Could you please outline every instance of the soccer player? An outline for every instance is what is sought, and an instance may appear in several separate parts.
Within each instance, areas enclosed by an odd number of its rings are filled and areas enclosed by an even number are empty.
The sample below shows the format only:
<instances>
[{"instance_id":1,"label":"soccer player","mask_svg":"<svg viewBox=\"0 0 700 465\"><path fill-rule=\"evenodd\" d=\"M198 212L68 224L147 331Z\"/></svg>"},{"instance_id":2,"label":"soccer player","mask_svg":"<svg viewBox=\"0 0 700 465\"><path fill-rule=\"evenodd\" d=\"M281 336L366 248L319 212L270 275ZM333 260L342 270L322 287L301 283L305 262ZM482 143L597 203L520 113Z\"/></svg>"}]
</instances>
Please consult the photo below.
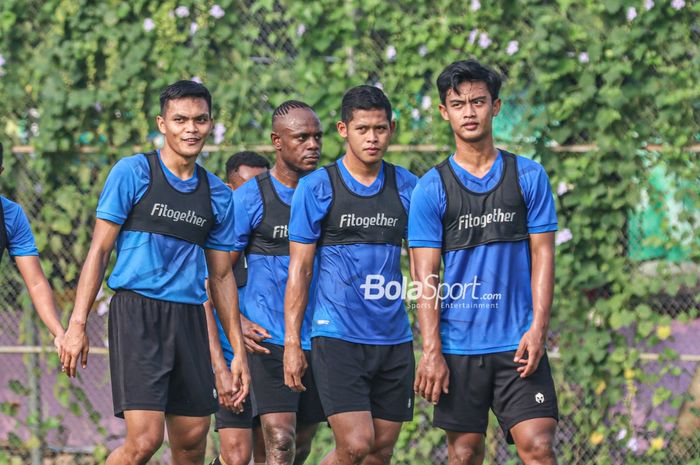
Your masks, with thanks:
<instances>
[{"instance_id":1,"label":"soccer player","mask_svg":"<svg viewBox=\"0 0 700 465\"><path fill-rule=\"evenodd\" d=\"M265 463L264 441L259 423L252 416L252 404L248 399L244 404L243 411L237 413L230 403L230 396L219 396L219 408L215 415L215 428L220 436L220 456L211 461L211 465L248 465L254 447L253 456L254 464ZM215 376L217 391L221 393L229 389L232 383L230 365L233 358L233 351L216 311L212 311L211 303L207 301L204 305L207 312L210 350ZM226 163L226 175L227 185L234 190L253 177L266 172L270 167L269 161L264 157L254 152L244 151L232 155ZM241 313L245 313L242 307L245 297L245 289L247 281L247 267L244 255L237 262L233 270L238 290ZM258 332L251 328L253 343L258 342L268 334ZM247 320L242 318L244 332Z\"/></svg>"},{"instance_id":2,"label":"soccer player","mask_svg":"<svg viewBox=\"0 0 700 465\"><path fill-rule=\"evenodd\" d=\"M417 178L406 170L382 160L395 129L390 102L380 89L369 86L360 86L348 90L343 97L338 132L345 141L345 155L337 161L303 178L293 198L290 225L290 268L285 300L286 335L285 344L285 383L294 390L302 390L307 387L302 376L307 370L308 359L303 352L300 332L312 274L319 275L312 331L312 368L323 406L335 438L335 448L321 464L389 464L403 421L412 420L414 364L411 328L400 291L402 279L400 265L401 247L406 231L410 197ZM319 261L317 273L312 269L316 253Z\"/></svg>"},{"instance_id":3,"label":"soccer player","mask_svg":"<svg viewBox=\"0 0 700 465\"><path fill-rule=\"evenodd\" d=\"M308 388L304 393L295 392L284 386L283 347L285 335L284 316L284 296L289 263L289 251L288 226L292 196L301 178L316 168L322 147L322 131L320 122L313 109L303 102L291 100L279 105L273 112L271 141L275 151L275 163L270 171L258 176L234 192L236 242L232 256L235 263L244 250L248 261L248 283L242 307L247 318L260 327L259 331L270 335L265 341L260 340L250 357L250 365L252 380L252 397L256 414L260 415L266 447L267 465L302 464L310 452L311 442L319 422L325 418L311 372L304 378ZM308 334L311 315L305 304L302 317L306 322L302 330L302 349L311 349Z\"/></svg>"},{"instance_id":4,"label":"soccer player","mask_svg":"<svg viewBox=\"0 0 700 465\"><path fill-rule=\"evenodd\" d=\"M423 340L423 355L418 365L415 387L417 393L435 405L434 425L446 430L450 463L479 464L483 461L489 407L493 410L509 442L516 444L519 455L525 464L555 464L552 447L558 415L556 395L544 346L550 318L554 272L553 236L558 224L547 174L538 163L496 148L493 141L492 121L501 108L499 74L473 59L448 65L437 79L441 115L451 126L456 146L454 154L425 174L414 190L409 220L409 240L413 261L414 278L423 292L418 301L418 318ZM444 263L443 283L438 286L441 258Z\"/></svg>"},{"instance_id":5,"label":"soccer player","mask_svg":"<svg viewBox=\"0 0 700 465\"><path fill-rule=\"evenodd\" d=\"M42 320L54 337L54 344L58 352L64 334L64 329L59 319L52 290L45 276L38 257L38 252L28 219L20 206L16 203L0 195L0 262L6 249L14 260L28 291L33 305ZM3 146L0 142L0 175L4 171L3 160Z\"/></svg>"},{"instance_id":6,"label":"soccer player","mask_svg":"<svg viewBox=\"0 0 700 465\"><path fill-rule=\"evenodd\" d=\"M116 242L117 260L107 284L116 291L111 301L109 315L110 368L115 415L126 419L126 442L109 455L106 464L145 464L161 445L166 426L174 464L199 464L203 462L210 415L219 409L208 345L205 316L202 306L206 299L204 278L207 271L212 299L236 353L245 353L241 332L236 289L229 253L233 246L233 212L232 191L222 182L195 163L212 128L211 95L204 85L191 81L177 81L160 94L161 114L155 119L166 140L161 150L124 158L112 168L100 197L91 246L80 276L74 308L62 348L62 365L75 377L78 358L86 368L89 345L85 329L87 317L101 284L111 252ZM248 392L249 377L246 357L235 357L231 366L234 387L228 393L234 406L240 408Z\"/></svg>"}]
</instances>

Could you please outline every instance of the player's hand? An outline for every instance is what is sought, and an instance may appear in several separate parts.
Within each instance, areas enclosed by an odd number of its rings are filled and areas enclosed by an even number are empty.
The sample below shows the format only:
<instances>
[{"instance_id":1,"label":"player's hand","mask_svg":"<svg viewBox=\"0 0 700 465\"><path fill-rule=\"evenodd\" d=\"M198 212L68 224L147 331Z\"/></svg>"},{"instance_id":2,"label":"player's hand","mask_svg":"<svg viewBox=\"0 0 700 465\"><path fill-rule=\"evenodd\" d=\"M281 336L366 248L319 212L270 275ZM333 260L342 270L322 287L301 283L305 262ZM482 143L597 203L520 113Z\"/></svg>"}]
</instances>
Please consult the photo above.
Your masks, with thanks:
<instances>
[{"instance_id":1,"label":"player's hand","mask_svg":"<svg viewBox=\"0 0 700 465\"><path fill-rule=\"evenodd\" d=\"M215 383L218 396L218 400L220 405L230 410L235 410L233 400L234 396L233 387L233 377L228 367L225 364L224 366L215 370Z\"/></svg>"},{"instance_id":2,"label":"player's hand","mask_svg":"<svg viewBox=\"0 0 700 465\"><path fill-rule=\"evenodd\" d=\"M63 342L65 337L65 333L66 332L62 331L61 332L55 335L53 341L53 343L56 349L56 351L60 359L61 353L61 348L62 350Z\"/></svg>"},{"instance_id":3,"label":"player's hand","mask_svg":"<svg viewBox=\"0 0 700 465\"><path fill-rule=\"evenodd\" d=\"M89 340L84 325L71 323L63 338L63 340L60 346L60 351L59 355L61 360L62 370L70 377L75 377L77 373L77 364L79 359L84 370L87 366L89 347Z\"/></svg>"},{"instance_id":4,"label":"player's hand","mask_svg":"<svg viewBox=\"0 0 700 465\"><path fill-rule=\"evenodd\" d=\"M447 394L449 391L449 371L443 355L439 352L435 353L429 353L425 352L422 356L418 364L414 386L414 391L419 395L435 406L438 402L439 398L442 393Z\"/></svg>"},{"instance_id":5,"label":"player's hand","mask_svg":"<svg viewBox=\"0 0 700 465\"><path fill-rule=\"evenodd\" d=\"M247 351L250 353L257 353L270 354L269 350L258 344L267 339L272 337L266 329L242 316L241 317L241 328L245 346Z\"/></svg>"},{"instance_id":6,"label":"player's hand","mask_svg":"<svg viewBox=\"0 0 700 465\"><path fill-rule=\"evenodd\" d=\"M308 366L303 349L298 345L285 345L284 350L283 362L284 366L284 379L285 385L294 391L301 392L305 391L306 389L302 382L302 378Z\"/></svg>"},{"instance_id":7,"label":"player's hand","mask_svg":"<svg viewBox=\"0 0 700 465\"><path fill-rule=\"evenodd\" d=\"M514 362L521 365L516 368L522 378L529 376L537 370L540 361L544 354L545 340L545 332L532 328L524 334L520 341L519 346L515 353ZM524 357L527 352L527 358Z\"/></svg>"},{"instance_id":8,"label":"player's hand","mask_svg":"<svg viewBox=\"0 0 700 465\"><path fill-rule=\"evenodd\" d=\"M233 406L233 410L239 413L243 410L243 405L249 393L250 383L250 376L247 361L247 357L243 356L235 356L231 364L231 369L230 371L232 379L231 388L231 394Z\"/></svg>"}]
</instances>

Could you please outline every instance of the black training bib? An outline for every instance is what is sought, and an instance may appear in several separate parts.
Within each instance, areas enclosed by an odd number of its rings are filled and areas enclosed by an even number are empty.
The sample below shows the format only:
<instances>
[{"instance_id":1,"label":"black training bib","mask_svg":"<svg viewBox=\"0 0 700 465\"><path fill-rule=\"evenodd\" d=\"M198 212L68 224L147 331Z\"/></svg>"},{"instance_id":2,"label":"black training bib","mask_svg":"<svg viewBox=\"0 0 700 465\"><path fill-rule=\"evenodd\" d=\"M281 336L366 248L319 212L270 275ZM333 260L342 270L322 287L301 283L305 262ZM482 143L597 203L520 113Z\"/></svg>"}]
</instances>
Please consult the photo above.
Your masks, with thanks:
<instances>
[{"instance_id":1,"label":"black training bib","mask_svg":"<svg viewBox=\"0 0 700 465\"><path fill-rule=\"evenodd\" d=\"M246 254L252 254L280 256L289 255L288 225L290 218L290 206L284 203L274 188L270 173L266 172L255 177L262 198L263 206L263 215L261 223L252 231Z\"/></svg>"},{"instance_id":2,"label":"black training bib","mask_svg":"<svg viewBox=\"0 0 700 465\"><path fill-rule=\"evenodd\" d=\"M322 230L318 245L341 245L371 243L383 243L401 246L407 222L407 216L399 195L396 179L395 165L384 162L384 184L379 192L371 196L363 196L356 194L350 190L343 180L336 162L323 168L328 172L333 192L333 197L330 209L322 224Z\"/></svg>"},{"instance_id":3,"label":"black training bib","mask_svg":"<svg viewBox=\"0 0 700 465\"><path fill-rule=\"evenodd\" d=\"M2 259L5 249L9 247L9 243L8 238L6 232L4 212L1 200L0 201L0 261Z\"/></svg>"},{"instance_id":4,"label":"black training bib","mask_svg":"<svg viewBox=\"0 0 700 465\"><path fill-rule=\"evenodd\" d=\"M133 208L122 228L128 230L161 234L171 236L204 247L210 232L214 225L214 216L211 203L211 196L207 173L201 166L196 165L198 180L197 188L191 192L180 192L169 184L161 167L156 151L144 154L149 162L150 178L149 186L145 194Z\"/></svg>"},{"instance_id":5,"label":"black training bib","mask_svg":"<svg viewBox=\"0 0 700 465\"><path fill-rule=\"evenodd\" d=\"M473 192L465 187L459 180L451 165L449 158L436 166L443 184L446 196L446 210L443 220L443 251L449 251L469 248L488 243L525 240L529 237L527 226L527 207L519 184L516 157L511 153L501 150L503 161L503 172L500 180L494 188L484 193Z\"/></svg>"},{"instance_id":6,"label":"black training bib","mask_svg":"<svg viewBox=\"0 0 700 465\"><path fill-rule=\"evenodd\" d=\"M239 288L244 287L247 283L248 274L247 265L247 261L245 253L241 253L238 260L236 264L233 268L233 272L237 287Z\"/></svg>"}]
</instances>

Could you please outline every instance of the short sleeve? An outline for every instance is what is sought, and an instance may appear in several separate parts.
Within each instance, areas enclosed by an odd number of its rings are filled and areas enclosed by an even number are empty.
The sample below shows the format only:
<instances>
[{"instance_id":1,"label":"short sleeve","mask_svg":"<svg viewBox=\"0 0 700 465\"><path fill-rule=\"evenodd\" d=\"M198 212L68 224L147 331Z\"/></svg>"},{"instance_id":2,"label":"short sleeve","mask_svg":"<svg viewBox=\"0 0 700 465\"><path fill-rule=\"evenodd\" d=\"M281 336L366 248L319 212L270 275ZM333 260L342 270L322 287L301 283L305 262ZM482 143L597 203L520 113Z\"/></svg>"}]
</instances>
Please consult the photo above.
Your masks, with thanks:
<instances>
[{"instance_id":1,"label":"short sleeve","mask_svg":"<svg viewBox=\"0 0 700 465\"><path fill-rule=\"evenodd\" d=\"M38 256L38 251L28 218L22 208L17 204L13 202L3 202L0 204L0 208L4 208L5 226L8 242L8 249L10 256Z\"/></svg>"},{"instance_id":2,"label":"short sleeve","mask_svg":"<svg viewBox=\"0 0 700 465\"><path fill-rule=\"evenodd\" d=\"M445 194L438 172L433 168L418 181L411 197L408 230L409 248L442 248L443 220L446 208Z\"/></svg>"},{"instance_id":3,"label":"short sleeve","mask_svg":"<svg viewBox=\"0 0 700 465\"><path fill-rule=\"evenodd\" d=\"M208 172L212 203L212 207L215 219L215 224L210 232L205 245L205 249L212 249L224 251L229 251L233 250L234 242L234 207L232 190L217 178Z\"/></svg>"},{"instance_id":4,"label":"short sleeve","mask_svg":"<svg viewBox=\"0 0 700 465\"><path fill-rule=\"evenodd\" d=\"M150 175L147 160L142 154L136 156L124 158L117 162L111 170L108 176L99 199L97 209L97 218L105 220L122 225L126 220L133 207L143 195L147 189L150 182Z\"/></svg>"},{"instance_id":5,"label":"short sleeve","mask_svg":"<svg viewBox=\"0 0 700 465\"><path fill-rule=\"evenodd\" d=\"M558 226L554 200L549 179L544 169L539 163L518 156L519 172L519 180L528 212L528 232L532 234L556 231Z\"/></svg>"},{"instance_id":6,"label":"short sleeve","mask_svg":"<svg viewBox=\"0 0 700 465\"><path fill-rule=\"evenodd\" d=\"M292 199L289 229L289 235L290 241L305 243L314 243L321 237L321 224L330 209L333 196L332 187L326 169L320 169L301 179L294 194Z\"/></svg>"}]
</instances>

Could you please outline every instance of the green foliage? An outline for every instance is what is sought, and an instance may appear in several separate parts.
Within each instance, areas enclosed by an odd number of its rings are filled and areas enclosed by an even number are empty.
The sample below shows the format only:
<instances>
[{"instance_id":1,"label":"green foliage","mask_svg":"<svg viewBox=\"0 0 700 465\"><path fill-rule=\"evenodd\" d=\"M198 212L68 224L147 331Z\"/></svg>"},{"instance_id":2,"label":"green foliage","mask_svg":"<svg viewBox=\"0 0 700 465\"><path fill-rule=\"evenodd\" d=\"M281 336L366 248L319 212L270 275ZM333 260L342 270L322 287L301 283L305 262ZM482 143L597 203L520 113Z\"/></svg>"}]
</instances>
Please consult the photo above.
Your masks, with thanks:
<instances>
[{"instance_id":1,"label":"green foliage","mask_svg":"<svg viewBox=\"0 0 700 465\"><path fill-rule=\"evenodd\" d=\"M286 98L300 98L315 107L325 127L324 158L329 161L342 152L342 141L334 132L342 94L350 85L380 83L393 101L398 128L394 143L451 145L450 130L437 113L436 75L449 62L472 56L498 67L508 78L503 88L504 111L517 106L523 114L508 144L542 161L556 190L560 231L570 231L571 238L557 246L557 279L552 325L562 357L558 375L562 381L561 410L574 418L576 434L571 443L590 445L589 463L611 463L610 451L617 433L629 430L630 401L642 381L657 382L646 375L639 354L672 337L670 317L661 313L661 301L686 293L693 302L681 317L694 318L697 313L697 272L664 261L684 249L681 261L697 265L700 255L695 229L698 225L697 156L682 149L698 141L700 116L699 2L686 1L681 9L659 0L648 10L640 1L485 1L479 10L453 0L397 2L218 1L224 17L213 14L214 1L168 1L94 2L86 0L4 1L0 5L0 52L5 62L0 71L0 134L4 142L27 143L37 148L24 170L8 155L2 193L18 199L40 187L44 195L29 209L45 269L64 309L68 310L82 261L87 251L97 198L111 163L137 146L153 145L159 90L174 80L199 76L213 92L215 120L223 125L227 151L207 153L202 159L211 170L222 171L222 161L233 149L267 142L271 109ZM420 408L414 423L405 426L396 455L402 460L422 461L444 439L439 432L419 430L427 414ZM646 206L660 213L652 234L638 236L630 217ZM439 157L413 153L389 157L421 174ZM669 215L667 193L650 185L650 172L660 170L675 189L670 196L680 207ZM631 249L634 245L653 250L655 261L640 262ZM62 390L58 399L83 410L80 397ZM662 386L653 393L654 405L668 403L671 396ZM555 145L588 145L585 153L555 151ZM568 464L582 451L574 446L562 451ZM663 152L641 151L647 144L661 144ZM188 6L188 16L172 14L177 6ZM674 366L672 351L664 354L665 363ZM662 462L663 449L653 453Z\"/></svg>"}]
</instances>

